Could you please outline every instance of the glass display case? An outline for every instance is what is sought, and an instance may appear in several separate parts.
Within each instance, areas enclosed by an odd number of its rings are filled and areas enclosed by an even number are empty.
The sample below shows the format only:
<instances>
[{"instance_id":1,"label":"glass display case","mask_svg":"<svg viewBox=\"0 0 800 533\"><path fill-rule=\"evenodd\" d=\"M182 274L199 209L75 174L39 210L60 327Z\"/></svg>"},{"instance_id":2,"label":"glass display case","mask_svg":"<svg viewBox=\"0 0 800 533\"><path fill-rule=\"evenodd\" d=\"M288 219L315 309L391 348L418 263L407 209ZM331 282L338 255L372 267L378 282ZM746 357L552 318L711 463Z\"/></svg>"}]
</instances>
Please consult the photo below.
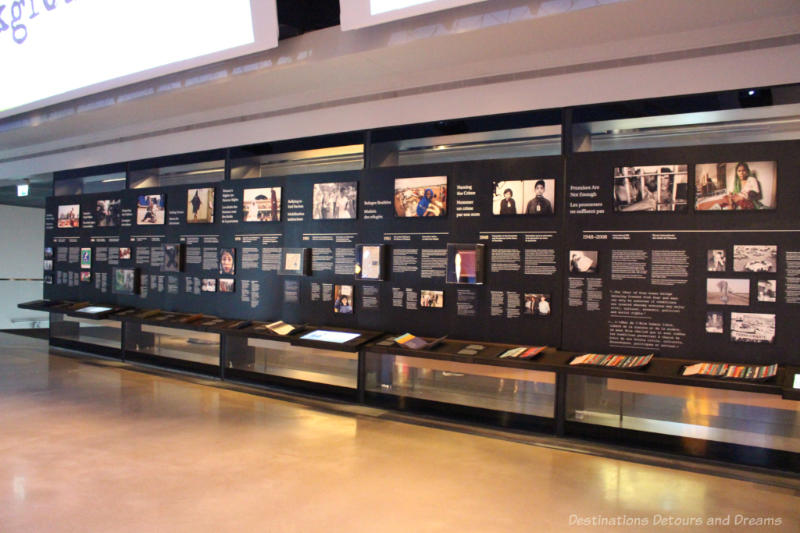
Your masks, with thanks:
<instances>
[{"instance_id":1,"label":"glass display case","mask_svg":"<svg viewBox=\"0 0 800 533\"><path fill-rule=\"evenodd\" d=\"M367 350L365 354L365 391L398 397L413 398L469 407L548 418L555 418L556 373L530 369L470 363L393 354Z\"/></svg>"},{"instance_id":2,"label":"glass display case","mask_svg":"<svg viewBox=\"0 0 800 533\"><path fill-rule=\"evenodd\" d=\"M756 393L733 390L578 375L569 375L567 382L566 421L696 439L800 453L800 402L782 399L779 395Z\"/></svg>"},{"instance_id":3,"label":"glass display case","mask_svg":"<svg viewBox=\"0 0 800 533\"><path fill-rule=\"evenodd\" d=\"M358 352L333 350L292 345L288 342L276 340L230 336L226 343L226 368L234 371L225 373L245 377L245 373L282 378L290 380L356 390L358 385Z\"/></svg>"},{"instance_id":4,"label":"glass display case","mask_svg":"<svg viewBox=\"0 0 800 533\"><path fill-rule=\"evenodd\" d=\"M122 345L122 322L115 320L96 320L85 318L79 318L56 312L50 314L50 336L51 344L69 347L75 342L75 347L84 348L95 353L100 353L106 355L119 356Z\"/></svg>"},{"instance_id":5,"label":"glass display case","mask_svg":"<svg viewBox=\"0 0 800 533\"><path fill-rule=\"evenodd\" d=\"M214 374L218 372L220 364L220 335L216 333L194 330L151 325L132 321L127 321L125 332L125 357L132 360Z\"/></svg>"}]
</instances>

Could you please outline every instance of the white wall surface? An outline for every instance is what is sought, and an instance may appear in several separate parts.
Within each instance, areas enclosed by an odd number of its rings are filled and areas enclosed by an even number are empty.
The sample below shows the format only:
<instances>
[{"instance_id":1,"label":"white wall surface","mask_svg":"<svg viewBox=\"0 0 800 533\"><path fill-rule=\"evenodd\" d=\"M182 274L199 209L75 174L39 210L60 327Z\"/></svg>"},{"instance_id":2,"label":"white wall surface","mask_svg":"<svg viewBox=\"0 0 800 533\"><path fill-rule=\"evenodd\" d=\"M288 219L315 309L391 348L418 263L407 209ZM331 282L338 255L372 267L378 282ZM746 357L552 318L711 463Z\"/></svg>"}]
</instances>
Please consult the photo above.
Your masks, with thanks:
<instances>
[{"instance_id":1,"label":"white wall surface","mask_svg":"<svg viewBox=\"0 0 800 533\"><path fill-rule=\"evenodd\" d=\"M21 328L31 327L31 323L12 323L13 318L29 318L47 321L47 313L17 309L17 303L42 298L42 290L44 231L44 209L0 205L0 294L0 329ZM20 281L26 279L35 279L39 281Z\"/></svg>"}]
</instances>

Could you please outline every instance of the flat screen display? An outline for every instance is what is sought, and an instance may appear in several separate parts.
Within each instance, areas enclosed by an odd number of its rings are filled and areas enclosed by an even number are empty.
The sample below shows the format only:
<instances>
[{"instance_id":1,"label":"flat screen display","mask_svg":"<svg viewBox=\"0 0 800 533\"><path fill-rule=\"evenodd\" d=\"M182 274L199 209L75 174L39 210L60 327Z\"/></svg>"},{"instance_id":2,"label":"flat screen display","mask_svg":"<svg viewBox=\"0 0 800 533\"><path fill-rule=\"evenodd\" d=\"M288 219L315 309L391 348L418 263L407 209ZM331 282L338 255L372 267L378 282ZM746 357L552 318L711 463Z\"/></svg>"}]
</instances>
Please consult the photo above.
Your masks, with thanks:
<instances>
[{"instance_id":1,"label":"flat screen display","mask_svg":"<svg viewBox=\"0 0 800 533\"><path fill-rule=\"evenodd\" d=\"M87 314L97 314L110 311L113 309L109 307L95 306L91 306L80 309L80 313Z\"/></svg>"},{"instance_id":2,"label":"flat screen display","mask_svg":"<svg viewBox=\"0 0 800 533\"><path fill-rule=\"evenodd\" d=\"M302 336L301 339L343 344L359 337L361 334L357 333L327 330L315 330Z\"/></svg>"},{"instance_id":3,"label":"flat screen display","mask_svg":"<svg viewBox=\"0 0 800 533\"><path fill-rule=\"evenodd\" d=\"M793 388L796 389L800 389L800 374L795 374L794 377Z\"/></svg>"},{"instance_id":4,"label":"flat screen display","mask_svg":"<svg viewBox=\"0 0 800 533\"><path fill-rule=\"evenodd\" d=\"M342 30L351 30L361 28L441 10L486 1L484 0L340 0Z\"/></svg>"},{"instance_id":5,"label":"flat screen display","mask_svg":"<svg viewBox=\"0 0 800 533\"><path fill-rule=\"evenodd\" d=\"M0 117L143 80L275 47L278 39L275 1L245 0L171 0L167 2L160 0L28 0L28 2L2 2L0 13L0 54L5 72L13 74L0 92Z\"/></svg>"}]
</instances>

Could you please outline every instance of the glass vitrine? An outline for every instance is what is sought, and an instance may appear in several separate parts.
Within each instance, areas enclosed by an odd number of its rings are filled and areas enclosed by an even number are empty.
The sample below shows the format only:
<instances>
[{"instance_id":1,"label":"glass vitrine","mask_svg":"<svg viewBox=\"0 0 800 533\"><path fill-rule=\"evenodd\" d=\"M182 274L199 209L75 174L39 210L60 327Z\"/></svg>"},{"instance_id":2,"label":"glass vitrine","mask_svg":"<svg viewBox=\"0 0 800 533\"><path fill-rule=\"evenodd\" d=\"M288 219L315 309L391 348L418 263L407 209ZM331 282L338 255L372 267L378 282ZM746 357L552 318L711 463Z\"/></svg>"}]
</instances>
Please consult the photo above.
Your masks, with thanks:
<instances>
[{"instance_id":1,"label":"glass vitrine","mask_svg":"<svg viewBox=\"0 0 800 533\"><path fill-rule=\"evenodd\" d=\"M122 343L122 322L115 320L96 320L69 316L62 313L50 313L50 334L51 340L59 340L120 350Z\"/></svg>"}]
</instances>

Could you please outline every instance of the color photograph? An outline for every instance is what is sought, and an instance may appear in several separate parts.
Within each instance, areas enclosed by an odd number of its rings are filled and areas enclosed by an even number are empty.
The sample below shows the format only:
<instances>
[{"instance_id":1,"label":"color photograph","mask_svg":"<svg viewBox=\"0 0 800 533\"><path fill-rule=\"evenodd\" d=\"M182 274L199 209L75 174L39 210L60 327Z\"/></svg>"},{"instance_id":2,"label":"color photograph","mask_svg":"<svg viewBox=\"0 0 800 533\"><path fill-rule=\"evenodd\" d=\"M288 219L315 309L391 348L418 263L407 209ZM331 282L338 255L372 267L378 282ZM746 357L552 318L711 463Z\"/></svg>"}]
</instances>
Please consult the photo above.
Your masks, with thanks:
<instances>
[{"instance_id":1,"label":"color photograph","mask_svg":"<svg viewBox=\"0 0 800 533\"><path fill-rule=\"evenodd\" d=\"M81 269L91 269L92 265L92 248L81 248L80 253L80 265Z\"/></svg>"},{"instance_id":2,"label":"color photograph","mask_svg":"<svg viewBox=\"0 0 800 533\"><path fill-rule=\"evenodd\" d=\"M121 199L107 199L97 201L94 214L95 224L98 227L115 227L121 224Z\"/></svg>"},{"instance_id":3,"label":"color photograph","mask_svg":"<svg viewBox=\"0 0 800 533\"><path fill-rule=\"evenodd\" d=\"M748 306L750 302L750 281L747 279L723 278L707 278L706 303L710 305Z\"/></svg>"},{"instance_id":4,"label":"color photograph","mask_svg":"<svg viewBox=\"0 0 800 533\"><path fill-rule=\"evenodd\" d=\"M138 273L136 269L126 268L115 268L112 275L113 283L113 292L116 294L132 295L136 293L138 282Z\"/></svg>"},{"instance_id":5,"label":"color photograph","mask_svg":"<svg viewBox=\"0 0 800 533\"><path fill-rule=\"evenodd\" d=\"M420 290L419 306L422 308L443 308L444 300L444 292L437 290Z\"/></svg>"},{"instance_id":6,"label":"color photograph","mask_svg":"<svg viewBox=\"0 0 800 533\"><path fill-rule=\"evenodd\" d=\"M219 265L219 274L222 275L231 276L235 274L236 250L233 248L222 248L219 252Z\"/></svg>"},{"instance_id":7,"label":"color photograph","mask_svg":"<svg viewBox=\"0 0 800 533\"><path fill-rule=\"evenodd\" d=\"M553 215L555 211L555 179L537 179L533 180L493 180L492 214L497 215Z\"/></svg>"},{"instance_id":8,"label":"color photograph","mask_svg":"<svg viewBox=\"0 0 800 533\"><path fill-rule=\"evenodd\" d=\"M206 278L202 279L201 286L201 292L217 292L217 280L213 278Z\"/></svg>"},{"instance_id":9,"label":"color photograph","mask_svg":"<svg viewBox=\"0 0 800 533\"><path fill-rule=\"evenodd\" d=\"M243 222L269 222L280 221L281 191L281 187L273 187L269 188L262 188L244 189L243 196L242 218Z\"/></svg>"},{"instance_id":10,"label":"color photograph","mask_svg":"<svg viewBox=\"0 0 800 533\"><path fill-rule=\"evenodd\" d=\"M357 215L357 190L358 182L354 181L352 182L341 182L319 183L314 184L313 189L313 200L312 215L314 220L343 219L355 219Z\"/></svg>"},{"instance_id":11,"label":"color photograph","mask_svg":"<svg viewBox=\"0 0 800 533\"><path fill-rule=\"evenodd\" d=\"M231 293L235 292L235 280L232 278L220 278L218 286L219 288L219 292L224 293Z\"/></svg>"},{"instance_id":12,"label":"color photograph","mask_svg":"<svg viewBox=\"0 0 800 533\"><path fill-rule=\"evenodd\" d=\"M138 196L137 207L137 216L136 220L138 225L163 225L165 222L165 199L163 194L154 194L152 195L142 195Z\"/></svg>"},{"instance_id":13,"label":"color photograph","mask_svg":"<svg viewBox=\"0 0 800 533\"><path fill-rule=\"evenodd\" d=\"M394 206L396 216L405 218L422 217L444 217L447 213L447 176L434 176L429 177L399 178L395 179L394 190Z\"/></svg>"},{"instance_id":14,"label":"color photograph","mask_svg":"<svg viewBox=\"0 0 800 533\"><path fill-rule=\"evenodd\" d=\"M484 245L478 244L448 244L447 251L448 264L446 275L446 282L457 284L482 284L484 280L483 262Z\"/></svg>"},{"instance_id":15,"label":"color photograph","mask_svg":"<svg viewBox=\"0 0 800 533\"><path fill-rule=\"evenodd\" d=\"M130 260L131 258L131 248L127 247L120 247L119 250L119 259L122 260Z\"/></svg>"},{"instance_id":16,"label":"color photograph","mask_svg":"<svg viewBox=\"0 0 800 533\"><path fill-rule=\"evenodd\" d=\"M80 227L80 205L76 204L71 205L64 205L58 206L57 221L57 228L76 228Z\"/></svg>"},{"instance_id":17,"label":"color photograph","mask_svg":"<svg viewBox=\"0 0 800 533\"><path fill-rule=\"evenodd\" d=\"M741 161L737 162L697 164L695 168L695 181L696 195L695 210L702 211L755 210L768 210L776 208L777 190L777 165L775 161L761 161L749 162Z\"/></svg>"},{"instance_id":18,"label":"color photograph","mask_svg":"<svg viewBox=\"0 0 800 533\"><path fill-rule=\"evenodd\" d=\"M353 297L354 289L352 285L334 285L334 312L340 314L353 314L353 304L354 300Z\"/></svg>"},{"instance_id":19,"label":"color photograph","mask_svg":"<svg viewBox=\"0 0 800 533\"><path fill-rule=\"evenodd\" d=\"M80 272L80 282L85 283L91 282L92 278L92 273L89 271L84 271Z\"/></svg>"},{"instance_id":20,"label":"color photograph","mask_svg":"<svg viewBox=\"0 0 800 533\"><path fill-rule=\"evenodd\" d=\"M551 298L550 294L534 293L524 293L524 303L523 314L528 316L547 317L551 316Z\"/></svg>"},{"instance_id":21,"label":"color photograph","mask_svg":"<svg viewBox=\"0 0 800 533\"><path fill-rule=\"evenodd\" d=\"M186 219L188 223L213 223L214 219L214 198L215 192L214 188L200 188L198 189L189 189L187 193L187 200Z\"/></svg>"},{"instance_id":22,"label":"color photograph","mask_svg":"<svg viewBox=\"0 0 800 533\"><path fill-rule=\"evenodd\" d=\"M688 166L684 164L668 164L664 165L625 167L615 167L614 172L613 202L614 212L631 212L651 211L665 212L688 212Z\"/></svg>"}]
</instances>

